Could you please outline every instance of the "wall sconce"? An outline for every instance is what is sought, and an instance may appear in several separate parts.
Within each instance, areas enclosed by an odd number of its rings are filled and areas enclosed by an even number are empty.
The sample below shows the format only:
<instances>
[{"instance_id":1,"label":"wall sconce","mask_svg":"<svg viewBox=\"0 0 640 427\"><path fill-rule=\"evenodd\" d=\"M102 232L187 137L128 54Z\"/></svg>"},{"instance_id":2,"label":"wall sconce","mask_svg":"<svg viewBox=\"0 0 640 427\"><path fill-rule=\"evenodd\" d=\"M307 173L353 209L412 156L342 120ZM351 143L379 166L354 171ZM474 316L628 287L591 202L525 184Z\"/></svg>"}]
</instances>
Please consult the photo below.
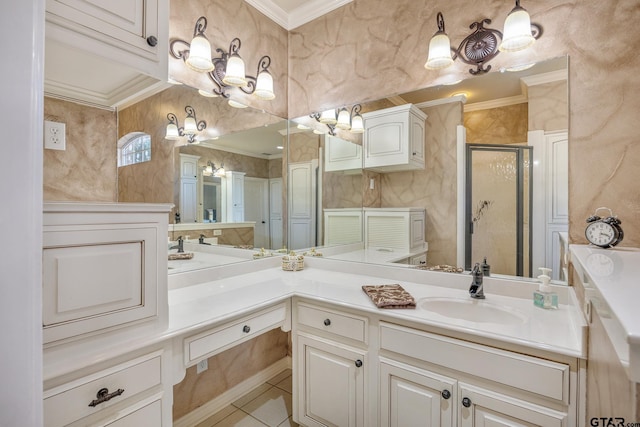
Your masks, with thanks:
<instances>
[{"instance_id":1,"label":"wall sconce","mask_svg":"<svg viewBox=\"0 0 640 427\"><path fill-rule=\"evenodd\" d=\"M240 38L235 38L231 41L228 52L218 47L216 51L220 56L215 58L211 58L211 46L204 33L207 26L207 17L201 16L196 22L194 30L194 36L190 44L180 39L175 39L170 42L170 55L177 59L183 59L188 67L198 72L205 72L217 87L213 88L212 93L229 99L231 89L237 87L244 92L263 100L271 100L275 98L275 94L273 90L273 78L269 71L271 61L270 57L265 55L259 60L256 77L245 74L245 64L239 54L241 43ZM182 50L178 50L177 45L187 46Z\"/></svg>"},{"instance_id":2,"label":"wall sconce","mask_svg":"<svg viewBox=\"0 0 640 427\"><path fill-rule=\"evenodd\" d=\"M360 113L361 109L361 104L357 104L352 107L350 111L345 107L323 111L322 113L316 113L309 115L317 121L326 125L329 129L328 133L333 136L335 136L335 128L349 131L353 133L363 133L364 131L363 119Z\"/></svg>"},{"instance_id":3,"label":"wall sconce","mask_svg":"<svg viewBox=\"0 0 640 427\"><path fill-rule=\"evenodd\" d=\"M203 175L208 176L224 177L225 173L224 164L223 164L218 168L214 165L216 164L209 161L208 161L206 166L205 166L203 171Z\"/></svg>"},{"instance_id":4,"label":"wall sconce","mask_svg":"<svg viewBox=\"0 0 640 427\"><path fill-rule=\"evenodd\" d=\"M167 113L167 118L169 122L166 129L165 139L170 140L177 140L181 137L186 136L190 144L196 142L196 134L206 128L207 124L204 120L197 121L195 109L190 106L186 106L184 111L188 114L184 122L184 127L179 127L179 123L177 117L172 113Z\"/></svg>"},{"instance_id":5,"label":"wall sconce","mask_svg":"<svg viewBox=\"0 0 640 427\"><path fill-rule=\"evenodd\" d=\"M542 34L542 26L531 22L528 12L520 6L520 0L516 0L514 9L510 12L506 19L503 33L495 29L483 27L492 23L491 19L484 19L479 22L474 22L470 25L470 29L476 29L462 41L456 50L451 48L449 38L445 31L444 19L441 12L437 12L437 22L438 30L430 40L428 58L425 64L425 69L440 69L450 66L458 58L465 63L477 67L468 71L473 75L486 73L491 69L491 65L484 64L491 60L501 52L513 52L529 48Z\"/></svg>"}]
</instances>

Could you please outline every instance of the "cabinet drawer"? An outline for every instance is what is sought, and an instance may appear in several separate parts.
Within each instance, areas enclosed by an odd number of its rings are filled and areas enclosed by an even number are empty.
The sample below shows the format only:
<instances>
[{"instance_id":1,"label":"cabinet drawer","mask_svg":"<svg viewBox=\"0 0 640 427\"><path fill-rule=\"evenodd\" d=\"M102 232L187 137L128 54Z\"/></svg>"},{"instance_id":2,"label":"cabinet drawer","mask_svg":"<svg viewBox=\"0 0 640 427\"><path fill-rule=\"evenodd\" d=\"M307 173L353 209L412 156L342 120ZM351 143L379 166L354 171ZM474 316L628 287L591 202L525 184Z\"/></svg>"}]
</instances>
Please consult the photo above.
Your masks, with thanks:
<instances>
[{"instance_id":1,"label":"cabinet drawer","mask_svg":"<svg viewBox=\"0 0 640 427\"><path fill-rule=\"evenodd\" d=\"M157 427L162 426L162 405L160 400L156 400L115 421L106 425L106 427Z\"/></svg>"},{"instance_id":2,"label":"cabinet drawer","mask_svg":"<svg viewBox=\"0 0 640 427\"><path fill-rule=\"evenodd\" d=\"M380 324L380 348L411 357L517 388L569 404L569 383L570 369L568 365L454 339L391 324Z\"/></svg>"},{"instance_id":3,"label":"cabinet drawer","mask_svg":"<svg viewBox=\"0 0 640 427\"><path fill-rule=\"evenodd\" d=\"M209 357L276 327L281 326L286 319L287 309L284 303L273 308L259 312L241 319L187 338L184 341L185 365L189 366L205 357Z\"/></svg>"},{"instance_id":4,"label":"cabinet drawer","mask_svg":"<svg viewBox=\"0 0 640 427\"><path fill-rule=\"evenodd\" d=\"M348 338L365 343L367 342L366 335L367 322L366 318L322 308L313 307L300 302L297 306L297 323L303 325L319 330L327 332L342 337Z\"/></svg>"},{"instance_id":5,"label":"cabinet drawer","mask_svg":"<svg viewBox=\"0 0 640 427\"><path fill-rule=\"evenodd\" d=\"M150 354L93 374L44 392L44 411L45 427L63 426L85 417L98 413L103 410L126 400L130 400L140 393L158 386L162 383L161 366L161 352L155 352ZM121 394L101 403L95 402L94 406L90 406L97 398L98 392L103 389L107 389L108 395L123 389Z\"/></svg>"}]
</instances>

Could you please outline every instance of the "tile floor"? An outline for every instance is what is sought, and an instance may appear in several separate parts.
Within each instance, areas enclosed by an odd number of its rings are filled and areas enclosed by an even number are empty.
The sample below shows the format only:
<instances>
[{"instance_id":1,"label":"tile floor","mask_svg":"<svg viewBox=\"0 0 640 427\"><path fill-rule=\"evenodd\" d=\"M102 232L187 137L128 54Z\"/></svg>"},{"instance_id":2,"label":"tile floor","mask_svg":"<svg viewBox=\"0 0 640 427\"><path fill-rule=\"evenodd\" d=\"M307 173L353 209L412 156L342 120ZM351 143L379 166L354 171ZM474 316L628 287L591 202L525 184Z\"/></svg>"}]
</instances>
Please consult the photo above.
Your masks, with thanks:
<instances>
[{"instance_id":1,"label":"tile floor","mask_svg":"<svg viewBox=\"0 0 640 427\"><path fill-rule=\"evenodd\" d=\"M292 419L292 383L291 370L289 369L277 375L201 423L196 426L197 427L277 427L299 426Z\"/></svg>"}]
</instances>

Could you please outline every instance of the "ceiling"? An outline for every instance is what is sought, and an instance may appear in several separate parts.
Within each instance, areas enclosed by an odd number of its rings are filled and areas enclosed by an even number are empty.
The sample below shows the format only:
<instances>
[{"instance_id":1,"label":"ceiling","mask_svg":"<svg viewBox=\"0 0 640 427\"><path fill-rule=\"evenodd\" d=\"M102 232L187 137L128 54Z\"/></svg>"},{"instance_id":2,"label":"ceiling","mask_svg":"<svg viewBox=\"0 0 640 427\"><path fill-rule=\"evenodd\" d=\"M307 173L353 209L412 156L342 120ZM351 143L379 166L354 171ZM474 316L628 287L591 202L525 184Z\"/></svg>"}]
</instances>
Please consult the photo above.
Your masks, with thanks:
<instances>
[{"instance_id":1,"label":"ceiling","mask_svg":"<svg viewBox=\"0 0 640 427\"><path fill-rule=\"evenodd\" d=\"M354 0L244 0L247 2L285 29L290 30L313 20L342 6L352 2Z\"/></svg>"}]
</instances>

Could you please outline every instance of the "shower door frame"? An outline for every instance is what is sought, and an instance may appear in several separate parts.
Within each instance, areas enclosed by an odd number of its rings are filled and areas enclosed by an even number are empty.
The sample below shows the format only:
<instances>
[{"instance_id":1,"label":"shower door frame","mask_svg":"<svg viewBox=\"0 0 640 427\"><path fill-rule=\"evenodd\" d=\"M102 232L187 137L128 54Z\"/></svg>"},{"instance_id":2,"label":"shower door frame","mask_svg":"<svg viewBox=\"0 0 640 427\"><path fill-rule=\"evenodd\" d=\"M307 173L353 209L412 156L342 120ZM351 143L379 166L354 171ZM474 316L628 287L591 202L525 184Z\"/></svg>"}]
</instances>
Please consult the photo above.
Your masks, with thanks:
<instances>
[{"instance_id":1,"label":"shower door frame","mask_svg":"<svg viewBox=\"0 0 640 427\"><path fill-rule=\"evenodd\" d=\"M482 144L466 143L465 162L466 179L465 188L465 270L471 270L473 262L472 255L472 186L473 182L472 173L472 151L504 152L515 153L517 166L516 181L517 192L516 197L516 218L517 222L516 241L516 276L524 276L524 198L523 194L524 186L524 154L525 150L529 152L529 197L528 211L529 219L528 259L529 269L529 277L531 277L532 259L533 208L532 204L533 200L533 147L520 145Z\"/></svg>"}]
</instances>

